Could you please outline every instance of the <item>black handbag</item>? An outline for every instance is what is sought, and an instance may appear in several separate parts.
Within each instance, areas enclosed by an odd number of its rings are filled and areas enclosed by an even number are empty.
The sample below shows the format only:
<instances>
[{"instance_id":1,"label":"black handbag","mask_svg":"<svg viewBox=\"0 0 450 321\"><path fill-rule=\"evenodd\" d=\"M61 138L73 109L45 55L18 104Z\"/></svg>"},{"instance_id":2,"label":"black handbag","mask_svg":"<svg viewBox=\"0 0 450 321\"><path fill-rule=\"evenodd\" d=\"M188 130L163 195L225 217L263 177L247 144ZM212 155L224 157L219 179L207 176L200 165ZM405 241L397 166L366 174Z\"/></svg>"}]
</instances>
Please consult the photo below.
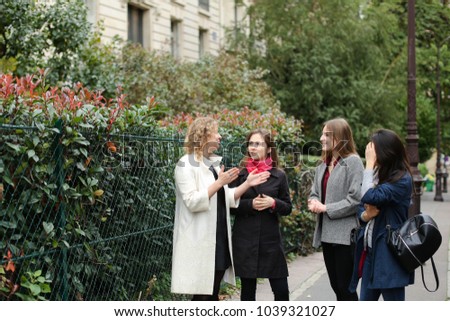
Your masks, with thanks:
<instances>
[{"instance_id":1,"label":"black handbag","mask_svg":"<svg viewBox=\"0 0 450 321\"><path fill-rule=\"evenodd\" d=\"M432 257L441 245L442 237L440 232L436 223L429 215L423 214L419 214L409 218L398 230L393 230L388 222L386 227L388 231L387 242L388 246L400 263L407 271L412 272L420 265L422 274L422 280L425 287L429 292L435 292L439 286L439 280L433 257ZM435 290L431 291L427 288L424 278L423 266L428 259L431 259L434 274L436 282L436 286Z\"/></svg>"},{"instance_id":2,"label":"black handbag","mask_svg":"<svg viewBox=\"0 0 450 321\"><path fill-rule=\"evenodd\" d=\"M350 233L350 247L353 258L356 254L356 246L359 234L360 234L361 230L364 230L365 227L358 225L358 226L352 229Z\"/></svg>"}]
</instances>

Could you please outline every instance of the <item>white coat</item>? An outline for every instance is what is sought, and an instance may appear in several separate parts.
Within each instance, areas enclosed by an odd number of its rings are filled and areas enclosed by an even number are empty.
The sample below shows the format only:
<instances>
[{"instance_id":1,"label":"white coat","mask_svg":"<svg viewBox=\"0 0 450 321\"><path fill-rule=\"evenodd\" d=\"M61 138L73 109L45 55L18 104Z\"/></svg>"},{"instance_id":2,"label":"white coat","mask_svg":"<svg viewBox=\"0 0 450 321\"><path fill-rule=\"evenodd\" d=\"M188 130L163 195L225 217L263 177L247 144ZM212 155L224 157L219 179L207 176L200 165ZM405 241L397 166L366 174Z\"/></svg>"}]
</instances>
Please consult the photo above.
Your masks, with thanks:
<instances>
[{"instance_id":1,"label":"white coat","mask_svg":"<svg viewBox=\"0 0 450 321\"><path fill-rule=\"evenodd\" d=\"M194 160L194 156L190 154L182 157L177 164L175 171L176 195L176 204L173 240L172 275L171 291L175 293L212 295L213 289L215 266L216 227L217 221L217 192L209 200L208 193L208 188L215 180L213 173L209 170L209 166L202 161L198 162ZM234 188L229 188L225 185L226 212L229 249L232 251L231 238L230 207L236 208L240 203L234 199ZM233 263L225 272L224 280L229 283L235 285L235 277ZM215 156L210 158L217 173L219 173L221 157ZM231 252L229 257L234 258Z\"/></svg>"}]
</instances>

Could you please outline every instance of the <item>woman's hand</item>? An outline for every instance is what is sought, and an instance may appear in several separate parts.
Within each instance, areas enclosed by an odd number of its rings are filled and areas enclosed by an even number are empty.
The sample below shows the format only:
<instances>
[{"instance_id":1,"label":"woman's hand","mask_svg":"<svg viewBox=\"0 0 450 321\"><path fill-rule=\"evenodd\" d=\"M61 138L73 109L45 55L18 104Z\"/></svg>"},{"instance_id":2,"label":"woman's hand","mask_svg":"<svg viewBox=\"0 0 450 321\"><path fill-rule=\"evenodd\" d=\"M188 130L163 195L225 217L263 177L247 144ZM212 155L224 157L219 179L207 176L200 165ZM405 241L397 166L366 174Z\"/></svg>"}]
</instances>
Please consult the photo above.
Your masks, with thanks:
<instances>
[{"instance_id":1,"label":"woman's hand","mask_svg":"<svg viewBox=\"0 0 450 321\"><path fill-rule=\"evenodd\" d=\"M275 200L271 197L263 194L259 194L258 197L254 198L252 203L253 209L258 210L256 211L261 211L272 207L275 202Z\"/></svg>"},{"instance_id":2,"label":"woman's hand","mask_svg":"<svg viewBox=\"0 0 450 321\"><path fill-rule=\"evenodd\" d=\"M270 176L270 172L269 171L265 171L257 174L257 169L256 169L250 173L249 174L246 181L247 182L249 186L254 186L258 185L267 181Z\"/></svg>"},{"instance_id":3,"label":"woman's hand","mask_svg":"<svg viewBox=\"0 0 450 321\"><path fill-rule=\"evenodd\" d=\"M379 215L380 211L376 206L369 204L364 204L365 212L365 219L368 221L375 217Z\"/></svg>"},{"instance_id":4,"label":"woman's hand","mask_svg":"<svg viewBox=\"0 0 450 321\"><path fill-rule=\"evenodd\" d=\"M316 214L320 214L321 213L326 212L326 206L316 199L309 199L308 202L308 209L312 212Z\"/></svg>"},{"instance_id":5,"label":"woman's hand","mask_svg":"<svg viewBox=\"0 0 450 321\"><path fill-rule=\"evenodd\" d=\"M238 176L239 172L239 169L235 167L228 170L229 171L224 171L224 165L222 165L220 171L218 175L218 180L222 186L230 183L235 180Z\"/></svg>"},{"instance_id":6,"label":"woman's hand","mask_svg":"<svg viewBox=\"0 0 450 321\"><path fill-rule=\"evenodd\" d=\"M365 152L366 164L366 169L372 169L375 167L376 159L376 154L374 146L375 145L371 142L369 142L366 146Z\"/></svg>"}]
</instances>

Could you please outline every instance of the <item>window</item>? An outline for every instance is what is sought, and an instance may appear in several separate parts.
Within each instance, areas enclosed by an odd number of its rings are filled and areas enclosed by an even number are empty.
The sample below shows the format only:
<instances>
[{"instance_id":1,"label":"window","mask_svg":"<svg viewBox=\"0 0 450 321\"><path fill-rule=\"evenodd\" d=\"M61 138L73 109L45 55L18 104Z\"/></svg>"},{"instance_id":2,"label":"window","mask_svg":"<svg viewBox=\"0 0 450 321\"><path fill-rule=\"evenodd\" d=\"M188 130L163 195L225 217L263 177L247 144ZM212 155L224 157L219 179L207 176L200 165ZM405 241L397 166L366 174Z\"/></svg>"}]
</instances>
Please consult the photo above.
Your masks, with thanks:
<instances>
[{"instance_id":1,"label":"window","mask_svg":"<svg viewBox=\"0 0 450 321\"><path fill-rule=\"evenodd\" d=\"M144 10L141 9L131 5L128 5L128 40L143 45L143 24Z\"/></svg>"},{"instance_id":2,"label":"window","mask_svg":"<svg viewBox=\"0 0 450 321\"><path fill-rule=\"evenodd\" d=\"M199 0L199 7L204 10L207 11L209 11L209 0Z\"/></svg>"},{"instance_id":3,"label":"window","mask_svg":"<svg viewBox=\"0 0 450 321\"><path fill-rule=\"evenodd\" d=\"M176 20L171 20L171 52L172 56L176 58L180 58L181 57L180 48L180 42L181 22Z\"/></svg>"},{"instance_id":4,"label":"window","mask_svg":"<svg viewBox=\"0 0 450 321\"><path fill-rule=\"evenodd\" d=\"M208 31L204 29L199 29L199 56L200 58L204 56L207 52L208 42L207 44L208 36Z\"/></svg>"}]
</instances>

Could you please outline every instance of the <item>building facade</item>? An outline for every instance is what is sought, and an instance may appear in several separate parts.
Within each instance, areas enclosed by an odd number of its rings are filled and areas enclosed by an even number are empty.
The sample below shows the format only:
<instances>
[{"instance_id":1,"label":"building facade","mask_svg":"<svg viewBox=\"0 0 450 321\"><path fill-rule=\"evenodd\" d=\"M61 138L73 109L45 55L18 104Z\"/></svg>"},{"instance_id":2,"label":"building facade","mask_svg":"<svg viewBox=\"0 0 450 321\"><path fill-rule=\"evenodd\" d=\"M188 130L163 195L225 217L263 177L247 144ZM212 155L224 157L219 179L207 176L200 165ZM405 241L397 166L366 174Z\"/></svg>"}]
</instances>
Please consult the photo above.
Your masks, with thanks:
<instances>
[{"instance_id":1,"label":"building facade","mask_svg":"<svg viewBox=\"0 0 450 321\"><path fill-rule=\"evenodd\" d=\"M245 4L249 1L235 0L85 0L88 10L88 20L94 24L101 21L104 27L103 38L105 42L110 41L114 36L118 36L122 39L140 43L145 49L170 53L179 60L195 61L205 54L217 54L226 44L226 28L232 28L245 19Z\"/></svg>"}]
</instances>

